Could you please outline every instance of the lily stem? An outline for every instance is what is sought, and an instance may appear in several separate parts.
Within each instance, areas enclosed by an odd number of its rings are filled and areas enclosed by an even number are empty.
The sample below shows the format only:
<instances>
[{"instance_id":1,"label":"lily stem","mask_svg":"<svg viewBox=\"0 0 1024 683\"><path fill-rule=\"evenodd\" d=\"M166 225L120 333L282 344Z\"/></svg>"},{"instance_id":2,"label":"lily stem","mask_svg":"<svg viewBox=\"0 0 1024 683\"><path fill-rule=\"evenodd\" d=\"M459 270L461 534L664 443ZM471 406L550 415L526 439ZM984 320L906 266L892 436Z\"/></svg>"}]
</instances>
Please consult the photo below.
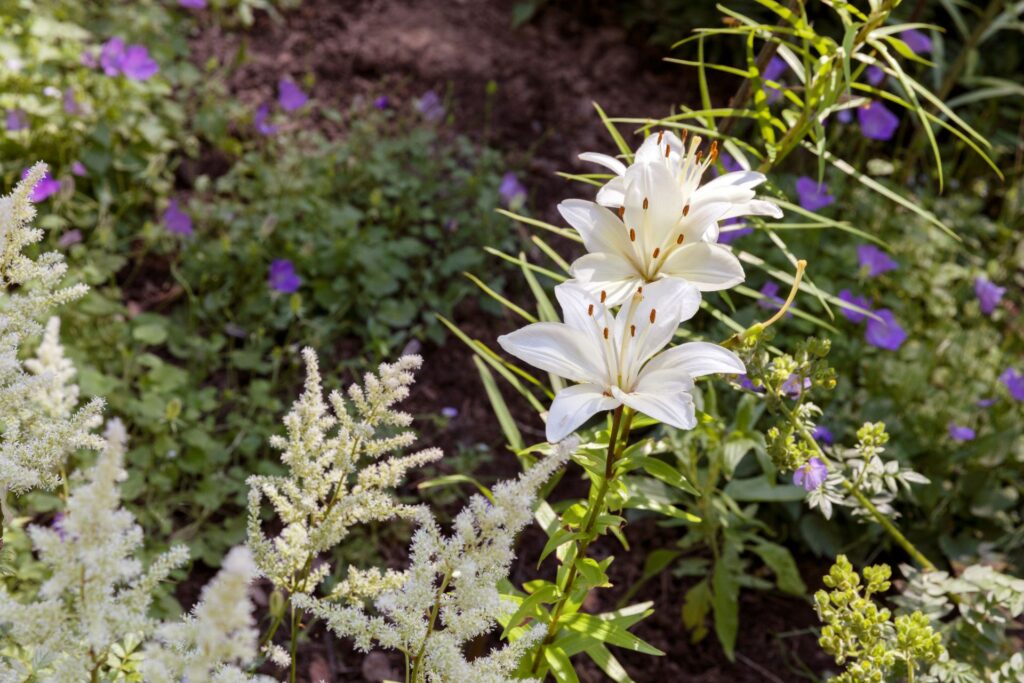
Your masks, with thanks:
<instances>
[{"instance_id":1,"label":"lily stem","mask_svg":"<svg viewBox=\"0 0 1024 683\"><path fill-rule=\"evenodd\" d=\"M545 636L537 650L530 671L532 675L537 673L543 659L545 649L553 643L558 634L560 617L573 592L578 575L576 563L579 559L585 557L590 545L596 538L594 528L599 517L604 511L606 498L610 482L614 477L616 460L619 453L618 443L627 441L634 413L629 410L623 420L624 406L620 406L614 411L609 439L604 476L598 481L593 503L588 510L581 529L583 537L573 557L573 564L568 570L560 596L554 607Z\"/></svg>"}]
</instances>

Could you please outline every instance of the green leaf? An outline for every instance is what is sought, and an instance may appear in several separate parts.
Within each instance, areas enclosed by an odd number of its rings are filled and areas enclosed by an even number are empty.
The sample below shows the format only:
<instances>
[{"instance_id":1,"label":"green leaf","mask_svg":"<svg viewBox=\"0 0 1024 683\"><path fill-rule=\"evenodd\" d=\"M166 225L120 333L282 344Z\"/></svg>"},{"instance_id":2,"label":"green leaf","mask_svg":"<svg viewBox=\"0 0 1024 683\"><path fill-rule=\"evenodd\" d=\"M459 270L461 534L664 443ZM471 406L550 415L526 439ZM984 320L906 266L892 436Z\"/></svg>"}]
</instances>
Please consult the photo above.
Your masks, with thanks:
<instances>
[{"instance_id":1,"label":"green leaf","mask_svg":"<svg viewBox=\"0 0 1024 683\"><path fill-rule=\"evenodd\" d=\"M559 649L554 646L549 646L544 649L544 655L547 662L556 681L560 683L579 683L579 680L567 655Z\"/></svg>"},{"instance_id":2,"label":"green leaf","mask_svg":"<svg viewBox=\"0 0 1024 683\"><path fill-rule=\"evenodd\" d=\"M806 494L803 488L787 484L773 484L761 476L744 479L734 479L727 484L723 492L734 500L741 502L779 502L803 500Z\"/></svg>"},{"instance_id":3,"label":"green leaf","mask_svg":"<svg viewBox=\"0 0 1024 683\"><path fill-rule=\"evenodd\" d=\"M463 474L452 474L434 478L418 484L417 488L423 490L431 488L448 486L467 483L476 487L480 493L493 503L494 499L490 489L471 476Z\"/></svg>"},{"instance_id":4,"label":"green leaf","mask_svg":"<svg viewBox=\"0 0 1024 683\"><path fill-rule=\"evenodd\" d=\"M494 379L493 375L479 358L474 355L473 360L483 383L489 400L510 448L515 452L521 451L524 447L523 439Z\"/></svg>"},{"instance_id":5,"label":"green leaf","mask_svg":"<svg viewBox=\"0 0 1024 683\"><path fill-rule=\"evenodd\" d=\"M734 554L727 552L715 565L713 574L712 593L714 612L714 621L716 634L728 659L734 661L734 653L739 621L738 615L739 603L739 585L732 566Z\"/></svg>"},{"instance_id":6,"label":"green leaf","mask_svg":"<svg viewBox=\"0 0 1024 683\"><path fill-rule=\"evenodd\" d=\"M617 683L634 683L633 679L629 676L625 669L603 644L596 644L587 648L585 652L611 679Z\"/></svg>"},{"instance_id":7,"label":"green leaf","mask_svg":"<svg viewBox=\"0 0 1024 683\"><path fill-rule=\"evenodd\" d=\"M564 626L601 642L649 655L661 656L665 653L644 641L612 621L601 619L585 613L577 613L567 618L564 622Z\"/></svg>"},{"instance_id":8,"label":"green leaf","mask_svg":"<svg viewBox=\"0 0 1024 683\"><path fill-rule=\"evenodd\" d=\"M707 579L703 579L687 591L683 599L682 614L683 625L691 632L691 642L697 642L701 640L707 635L706 618L711 609L712 603L712 596L710 586Z\"/></svg>"},{"instance_id":9,"label":"green leaf","mask_svg":"<svg viewBox=\"0 0 1024 683\"><path fill-rule=\"evenodd\" d=\"M557 598L558 592L558 587L551 583L546 583L524 599L523 599L518 608L509 619L502 633L501 638L506 639L510 630L516 626L526 618L536 616L542 603L552 602Z\"/></svg>"},{"instance_id":10,"label":"green leaf","mask_svg":"<svg viewBox=\"0 0 1024 683\"><path fill-rule=\"evenodd\" d=\"M601 107L595 101L593 105L606 128L618 147L620 152L624 156L627 167L632 163L633 156L633 152L631 148L626 142L613 123L609 118Z\"/></svg>"},{"instance_id":11,"label":"green leaf","mask_svg":"<svg viewBox=\"0 0 1024 683\"><path fill-rule=\"evenodd\" d=\"M166 340L168 335L166 326L163 323L153 322L136 326L132 331L132 335L134 339L148 345L156 345L163 344Z\"/></svg>"},{"instance_id":12,"label":"green leaf","mask_svg":"<svg viewBox=\"0 0 1024 683\"><path fill-rule=\"evenodd\" d=\"M675 468L671 465L654 457L642 456L634 459L647 473L673 487L684 491L693 495L699 495L699 493L691 483Z\"/></svg>"},{"instance_id":13,"label":"green leaf","mask_svg":"<svg viewBox=\"0 0 1024 683\"><path fill-rule=\"evenodd\" d=\"M776 576L777 584L780 590L793 595L801 596L806 593L806 587L800 575L795 562L789 550L783 546L761 539L751 548L772 571Z\"/></svg>"}]
</instances>

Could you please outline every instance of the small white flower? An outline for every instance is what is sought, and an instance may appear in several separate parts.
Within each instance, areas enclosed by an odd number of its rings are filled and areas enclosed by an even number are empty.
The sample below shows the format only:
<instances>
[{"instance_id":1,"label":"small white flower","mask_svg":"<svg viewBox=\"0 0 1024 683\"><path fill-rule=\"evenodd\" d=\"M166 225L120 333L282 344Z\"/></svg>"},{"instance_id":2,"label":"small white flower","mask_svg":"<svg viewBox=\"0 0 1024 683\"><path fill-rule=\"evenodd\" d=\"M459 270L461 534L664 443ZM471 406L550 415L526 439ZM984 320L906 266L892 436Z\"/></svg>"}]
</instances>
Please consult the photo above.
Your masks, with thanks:
<instances>
[{"instance_id":1,"label":"small white flower","mask_svg":"<svg viewBox=\"0 0 1024 683\"><path fill-rule=\"evenodd\" d=\"M680 323L694 316L701 298L695 286L678 279L664 279L638 289L629 302L613 317L606 296L595 298L576 282L566 282L555 289L566 323L539 322L497 339L502 348L530 364L580 384L559 391L548 414L546 436L550 442L560 441L595 414L624 405L680 429L692 429L696 423L692 393L694 378L712 373L743 374L745 367L736 355L715 344L703 342L686 343L660 353L673 336Z\"/></svg>"},{"instance_id":2,"label":"small white flower","mask_svg":"<svg viewBox=\"0 0 1024 683\"><path fill-rule=\"evenodd\" d=\"M687 149L677 136L667 131L647 138L636 153L634 163L628 167L614 157L593 153L582 154L579 158L606 166L617 175L598 191L597 202L573 199L561 203L558 208L564 218L580 234L589 253L574 262L571 273L593 292L606 291L610 306L625 302L640 285L670 276L688 280L703 292L730 288L745 279L742 267L730 249L717 244L720 221L747 215L782 216L780 209L770 201L756 199L753 188L765 181L765 175L750 171L728 172L701 186L702 177L717 156L717 143L712 143L711 151L705 158L699 149L700 138L695 136Z\"/></svg>"}]
</instances>

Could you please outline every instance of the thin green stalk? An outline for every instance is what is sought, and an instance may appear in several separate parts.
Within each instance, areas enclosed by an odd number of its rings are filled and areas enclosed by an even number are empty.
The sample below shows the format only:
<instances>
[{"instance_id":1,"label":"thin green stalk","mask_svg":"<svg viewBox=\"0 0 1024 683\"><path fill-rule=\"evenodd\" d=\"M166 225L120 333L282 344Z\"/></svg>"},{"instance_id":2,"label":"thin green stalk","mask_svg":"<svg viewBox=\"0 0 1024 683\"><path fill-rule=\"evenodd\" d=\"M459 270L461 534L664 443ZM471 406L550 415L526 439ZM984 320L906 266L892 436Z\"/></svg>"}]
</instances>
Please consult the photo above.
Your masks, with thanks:
<instances>
[{"instance_id":1,"label":"thin green stalk","mask_svg":"<svg viewBox=\"0 0 1024 683\"><path fill-rule=\"evenodd\" d=\"M427 629L416 655L413 660L412 671L408 678L408 683L417 683L419 677L422 672L421 669L422 660L427 644L429 638L434 629L439 613L442 598L449 582L451 578L451 572L447 570L437 592L430 616Z\"/></svg>"},{"instance_id":2,"label":"thin green stalk","mask_svg":"<svg viewBox=\"0 0 1024 683\"><path fill-rule=\"evenodd\" d=\"M297 675L297 660L296 655L297 651L298 639L299 614L293 604L291 608L290 660L291 658L290 669L290 683L295 683Z\"/></svg>"},{"instance_id":3,"label":"thin green stalk","mask_svg":"<svg viewBox=\"0 0 1024 683\"><path fill-rule=\"evenodd\" d=\"M536 674L540 667L545 649L553 643L558 634L558 621L573 591L578 575L575 562L585 556L594 538L594 526L603 510L610 482L614 475L614 468L617 457L621 451L618 447L620 431L622 435L621 441L627 442L634 413L630 410L623 421L624 405L614 411L609 440L604 477L598 482L593 504L588 510L582 526L583 538L579 543L573 564L568 570L560 596L554 607L545 636L538 648L531 667L531 674Z\"/></svg>"}]
</instances>

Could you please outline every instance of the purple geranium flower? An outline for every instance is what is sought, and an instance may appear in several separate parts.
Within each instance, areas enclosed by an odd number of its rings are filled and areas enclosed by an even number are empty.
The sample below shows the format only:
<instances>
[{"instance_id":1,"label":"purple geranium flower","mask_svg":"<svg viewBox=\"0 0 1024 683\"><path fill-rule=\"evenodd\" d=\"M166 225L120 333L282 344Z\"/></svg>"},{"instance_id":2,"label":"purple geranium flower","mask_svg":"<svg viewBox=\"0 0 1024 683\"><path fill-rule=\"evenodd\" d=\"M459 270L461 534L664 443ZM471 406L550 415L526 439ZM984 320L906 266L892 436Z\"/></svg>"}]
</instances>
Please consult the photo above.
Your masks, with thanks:
<instances>
[{"instance_id":1,"label":"purple geranium flower","mask_svg":"<svg viewBox=\"0 0 1024 683\"><path fill-rule=\"evenodd\" d=\"M718 241L720 243L727 244L731 243L741 237L753 233L754 229L750 227L742 227L747 224L738 218L730 218L722 221L722 226L740 226L734 229L719 232Z\"/></svg>"},{"instance_id":2,"label":"purple geranium flower","mask_svg":"<svg viewBox=\"0 0 1024 683\"><path fill-rule=\"evenodd\" d=\"M278 84L278 103L284 110L290 112L298 109L305 105L308 101L309 97L295 82L288 78L281 78Z\"/></svg>"},{"instance_id":3,"label":"purple geranium flower","mask_svg":"<svg viewBox=\"0 0 1024 683\"><path fill-rule=\"evenodd\" d=\"M374 100L374 107L380 110L387 110L390 106L390 101L388 95L381 95Z\"/></svg>"},{"instance_id":4,"label":"purple geranium flower","mask_svg":"<svg viewBox=\"0 0 1024 683\"><path fill-rule=\"evenodd\" d=\"M916 54L930 54L933 50L932 40L928 35L921 31L916 29L911 29L896 35L900 39Z\"/></svg>"},{"instance_id":5,"label":"purple geranium flower","mask_svg":"<svg viewBox=\"0 0 1024 683\"><path fill-rule=\"evenodd\" d=\"M865 340L870 344L878 348L894 351L899 349L908 336L895 319L891 311L887 309L880 309L874 312L878 318L868 318L865 334Z\"/></svg>"},{"instance_id":6,"label":"purple geranium flower","mask_svg":"<svg viewBox=\"0 0 1024 683\"><path fill-rule=\"evenodd\" d=\"M1013 368L1008 368L998 377L1004 384L1013 398L1018 401L1024 401L1024 374Z\"/></svg>"},{"instance_id":7,"label":"purple geranium flower","mask_svg":"<svg viewBox=\"0 0 1024 683\"><path fill-rule=\"evenodd\" d=\"M446 114L445 109L440 97L433 90L429 90L422 96L415 101L415 107L428 121L440 121Z\"/></svg>"},{"instance_id":8,"label":"purple geranium flower","mask_svg":"<svg viewBox=\"0 0 1024 683\"><path fill-rule=\"evenodd\" d=\"M851 122L853 118L852 112L850 108L844 108L835 113L838 120L842 123L847 124Z\"/></svg>"},{"instance_id":9,"label":"purple geranium flower","mask_svg":"<svg viewBox=\"0 0 1024 683\"><path fill-rule=\"evenodd\" d=\"M778 310L783 306L784 300L778 296L779 289L779 285L773 281L768 281L759 290L764 298L758 300L758 306L770 310Z\"/></svg>"},{"instance_id":10,"label":"purple geranium flower","mask_svg":"<svg viewBox=\"0 0 1024 683\"><path fill-rule=\"evenodd\" d=\"M980 408L986 408L990 407L996 403L996 399L992 398L984 398L977 401L975 405Z\"/></svg>"},{"instance_id":11,"label":"purple geranium flower","mask_svg":"<svg viewBox=\"0 0 1024 683\"><path fill-rule=\"evenodd\" d=\"M120 72L120 65L124 55L125 49L125 42L119 37L112 37L102 46L99 59L99 65L107 76L117 76Z\"/></svg>"},{"instance_id":12,"label":"purple geranium flower","mask_svg":"<svg viewBox=\"0 0 1024 683\"><path fill-rule=\"evenodd\" d=\"M450 406L446 406L441 409L441 413L444 417L449 419L453 419L458 416L459 412L457 408Z\"/></svg>"},{"instance_id":13,"label":"purple geranium flower","mask_svg":"<svg viewBox=\"0 0 1024 683\"><path fill-rule=\"evenodd\" d=\"M296 274L294 265L289 259L275 259L271 264L269 269L268 284L274 290L283 293L293 293L298 289L302 281L300 277Z\"/></svg>"},{"instance_id":14,"label":"purple geranium flower","mask_svg":"<svg viewBox=\"0 0 1024 683\"><path fill-rule=\"evenodd\" d=\"M977 277L974 283L974 290L980 306L982 313L989 315L993 312L1005 293L1006 289L998 286L983 277Z\"/></svg>"},{"instance_id":15,"label":"purple geranium flower","mask_svg":"<svg viewBox=\"0 0 1024 683\"><path fill-rule=\"evenodd\" d=\"M194 232L190 216L185 212L181 210L177 200L171 199L163 215L163 220L165 228L169 233L185 236L191 236Z\"/></svg>"},{"instance_id":16,"label":"purple geranium flower","mask_svg":"<svg viewBox=\"0 0 1024 683\"><path fill-rule=\"evenodd\" d=\"M58 241L58 246L62 248L66 248L83 241L83 236L80 230L74 229L63 234Z\"/></svg>"},{"instance_id":17,"label":"purple geranium flower","mask_svg":"<svg viewBox=\"0 0 1024 683\"><path fill-rule=\"evenodd\" d=\"M513 172L506 172L503 177L498 190L499 195L506 206L512 207L514 205L519 206L525 201L527 193L526 189Z\"/></svg>"},{"instance_id":18,"label":"purple geranium flower","mask_svg":"<svg viewBox=\"0 0 1024 683\"><path fill-rule=\"evenodd\" d=\"M885 79L885 74L882 69L873 65L871 65L866 68L865 73L868 83L874 86L878 86Z\"/></svg>"},{"instance_id":19,"label":"purple geranium flower","mask_svg":"<svg viewBox=\"0 0 1024 683\"><path fill-rule=\"evenodd\" d=\"M43 201L59 191L62 187L61 181L54 179L47 171L34 188L29 197L30 201L37 203ZM21 178L26 179L30 169L25 168L22 173Z\"/></svg>"},{"instance_id":20,"label":"purple geranium flower","mask_svg":"<svg viewBox=\"0 0 1024 683\"><path fill-rule=\"evenodd\" d=\"M71 115L78 115L82 113L81 107L78 103L73 88L69 87L63 91L63 107L66 114Z\"/></svg>"},{"instance_id":21,"label":"purple geranium flower","mask_svg":"<svg viewBox=\"0 0 1024 683\"><path fill-rule=\"evenodd\" d=\"M839 292L838 297L841 301L855 305L866 310L870 310L872 303L868 298L861 295L854 295L849 289L844 289ZM863 313L843 307L840 308L842 314L850 321L856 324L863 322L867 316Z\"/></svg>"},{"instance_id":22,"label":"purple geranium flower","mask_svg":"<svg viewBox=\"0 0 1024 683\"><path fill-rule=\"evenodd\" d=\"M68 536L64 527L66 518L65 512L57 512L54 517L51 523L51 527L57 534L61 542L65 541Z\"/></svg>"},{"instance_id":23,"label":"purple geranium flower","mask_svg":"<svg viewBox=\"0 0 1024 683\"><path fill-rule=\"evenodd\" d=\"M834 443L834 439L833 435L829 429L821 424L814 427L811 433L815 440L826 445L831 445Z\"/></svg>"},{"instance_id":24,"label":"purple geranium flower","mask_svg":"<svg viewBox=\"0 0 1024 683\"><path fill-rule=\"evenodd\" d=\"M179 6L189 9L205 9L207 5L207 0L178 0Z\"/></svg>"},{"instance_id":25,"label":"purple geranium flower","mask_svg":"<svg viewBox=\"0 0 1024 683\"><path fill-rule=\"evenodd\" d=\"M755 393L764 393L765 389L762 387L755 386L747 374L737 375L736 383L743 388Z\"/></svg>"},{"instance_id":26,"label":"purple geranium flower","mask_svg":"<svg viewBox=\"0 0 1024 683\"><path fill-rule=\"evenodd\" d=\"M949 435L954 441L963 442L973 440L976 436L975 430L965 426L960 426L951 421L948 425L948 431Z\"/></svg>"},{"instance_id":27,"label":"purple geranium flower","mask_svg":"<svg viewBox=\"0 0 1024 683\"><path fill-rule=\"evenodd\" d=\"M159 71L159 66L150 56L146 47L138 44L126 45L120 37L113 37L104 44L100 56L100 64L107 76L123 75L130 80L143 81L149 79Z\"/></svg>"},{"instance_id":28,"label":"purple geranium flower","mask_svg":"<svg viewBox=\"0 0 1024 683\"><path fill-rule=\"evenodd\" d=\"M822 460L816 457L812 457L806 464L796 470L793 475L793 483L798 486L802 486L808 492L812 491L820 487L826 479L828 474L828 469Z\"/></svg>"},{"instance_id":29,"label":"purple geranium flower","mask_svg":"<svg viewBox=\"0 0 1024 683\"><path fill-rule=\"evenodd\" d=\"M898 268L898 263L890 257L887 253L875 246L869 244L858 246L857 250L860 267L866 269L868 277L875 277L881 274Z\"/></svg>"},{"instance_id":30,"label":"purple geranium flower","mask_svg":"<svg viewBox=\"0 0 1024 683\"><path fill-rule=\"evenodd\" d=\"M71 163L71 170L72 174L79 177L83 177L87 175L87 170L83 163L77 160Z\"/></svg>"},{"instance_id":31,"label":"purple geranium flower","mask_svg":"<svg viewBox=\"0 0 1024 683\"><path fill-rule=\"evenodd\" d=\"M899 119L895 114L879 102L872 102L857 109L857 113L862 135L867 138L875 140L890 140L894 135L899 125Z\"/></svg>"},{"instance_id":32,"label":"purple geranium flower","mask_svg":"<svg viewBox=\"0 0 1024 683\"><path fill-rule=\"evenodd\" d=\"M18 131L23 130L29 127L28 119L24 111L15 107L14 109L8 109L5 118L6 129L9 131Z\"/></svg>"},{"instance_id":33,"label":"purple geranium flower","mask_svg":"<svg viewBox=\"0 0 1024 683\"><path fill-rule=\"evenodd\" d=\"M829 192L827 186L823 183L818 183L813 179L806 176L800 176L796 182L796 190L798 197L799 204L804 208L810 211L816 211L832 204L836 200Z\"/></svg>"},{"instance_id":34,"label":"purple geranium flower","mask_svg":"<svg viewBox=\"0 0 1024 683\"><path fill-rule=\"evenodd\" d=\"M794 400L800 397L805 390L810 388L812 383L810 378L804 378L801 383L799 376L795 374L790 374L781 387L783 394Z\"/></svg>"},{"instance_id":35,"label":"purple geranium flower","mask_svg":"<svg viewBox=\"0 0 1024 683\"><path fill-rule=\"evenodd\" d=\"M254 126L260 134L266 136L271 135L277 132L277 127L268 121L269 113L269 105L262 103L255 113L253 120Z\"/></svg>"},{"instance_id":36,"label":"purple geranium flower","mask_svg":"<svg viewBox=\"0 0 1024 683\"><path fill-rule=\"evenodd\" d=\"M761 75L762 79L777 82L786 71L787 66L784 60L777 56L773 56L769 62ZM765 87L765 92L769 103L774 103L783 95L779 89L766 84Z\"/></svg>"}]
</instances>

